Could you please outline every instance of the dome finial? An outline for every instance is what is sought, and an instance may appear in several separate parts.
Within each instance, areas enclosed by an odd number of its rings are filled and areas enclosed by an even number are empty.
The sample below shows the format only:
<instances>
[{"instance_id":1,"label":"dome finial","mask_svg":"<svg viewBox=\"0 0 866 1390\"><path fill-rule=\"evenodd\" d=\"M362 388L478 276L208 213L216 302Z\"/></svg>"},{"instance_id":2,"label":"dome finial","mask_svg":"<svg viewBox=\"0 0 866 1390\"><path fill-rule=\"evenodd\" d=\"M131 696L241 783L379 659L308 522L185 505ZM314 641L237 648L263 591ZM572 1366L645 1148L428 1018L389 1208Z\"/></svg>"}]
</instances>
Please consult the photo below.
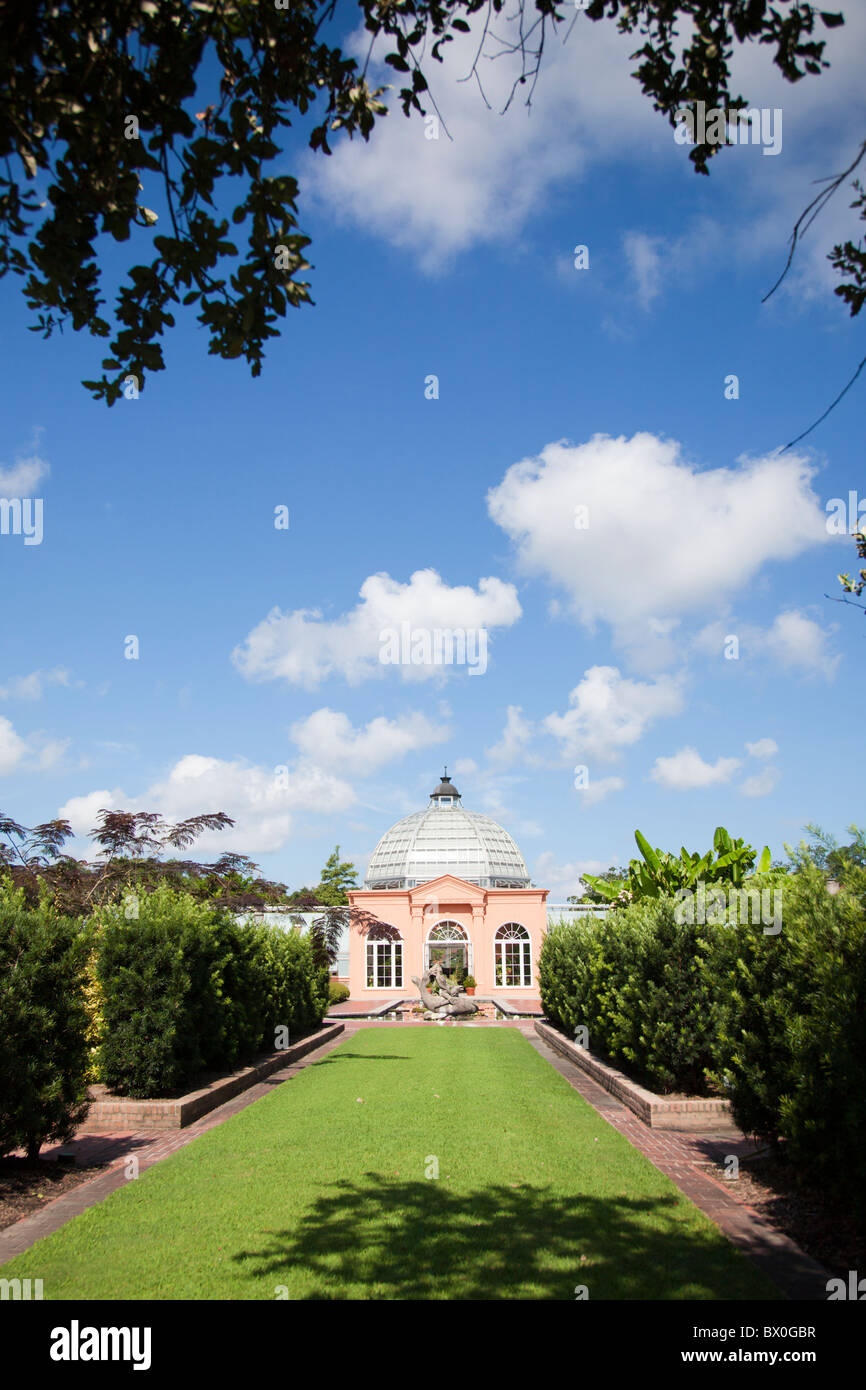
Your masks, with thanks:
<instances>
[{"instance_id":1,"label":"dome finial","mask_svg":"<svg viewBox=\"0 0 866 1390\"><path fill-rule=\"evenodd\" d=\"M431 794L431 801L440 804L450 805L460 799L460 794L449 778L447 771L447 766L445 766L442 778L438 786Z\"/></svg>"}]
</instances>

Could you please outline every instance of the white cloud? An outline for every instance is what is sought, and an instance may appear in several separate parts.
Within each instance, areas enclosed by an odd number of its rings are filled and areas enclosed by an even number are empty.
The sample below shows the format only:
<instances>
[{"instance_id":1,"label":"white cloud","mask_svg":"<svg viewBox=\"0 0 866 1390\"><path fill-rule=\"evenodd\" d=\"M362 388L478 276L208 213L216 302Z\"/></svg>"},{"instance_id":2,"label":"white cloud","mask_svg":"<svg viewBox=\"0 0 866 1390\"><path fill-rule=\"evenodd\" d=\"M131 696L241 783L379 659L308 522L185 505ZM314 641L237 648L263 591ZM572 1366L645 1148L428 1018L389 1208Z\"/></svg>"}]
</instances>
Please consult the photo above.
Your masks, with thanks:
<instances>
[{"instance_id":1,"label":"white cloud","mask_svg":"<svg viewBox=\"0 0 866 1390\"><path fill-rule=\"evenodd\" d=\"M9 498L33 496L39 484L47 475L50 470L47 462L36 454L30 457L18 459L11 465L0 464L0 496Z\"/></svg>"},{"instance_id":2,"label":"white cloud","mask_svg":"<svg viewBox=\"0 0 866 1390\"><path fill-rule=\"evenodd\" d=\"M545 828L537 822L529 819L514 818L511 823L515 834L519 837L521 841L525 838L537 838L546 835Z\"/></svg>"},{"instance_id":3,"label":"white cloud","mask_svg":"<svg viewBox=\"0 0 866 1390\"><path fill-rule=\"evenodd\" d=\"M590 779L589 784L585 787L576 788L581 800L581 808L586 810L603 801L608 795L625 787L625 782L621 777L612 776L596 780Z\"/></svg>"},{"instance_id":4,"label":"white cloud","mask_svg":"<svg viewBox=\"0 0 866 1390\"><path fill-rule=\"evenodd\" d=\"M129 796L121 789L95 791L69 800L57 814L69 820L77 836L86 833L95 824L97 812L102 808L158 811L171 823L202 813L225 812L237 823L223 832L204 832L191 851L195 856L232 850L249 854L265 853L280 849L290 839L296 815L336 815L348 809L356 799L348 783L321 769L302 762L293 767L264 768L239 760L227 761L195 754L182 757L171 769L166 779L151 786L143 795Z\"/></svg>"},{"instance_id":5,"label":"white cloud","mask_svg":"<svg viewBox=\"0 0 866 1390\"><path fill-rule=\"evenodd\" d=\"M18 767L26 755L27 751L27 746L25 742L16 732L11 722L4 717L0 716L0 774L6 774Z\"/></svg>"},{"instance_id":6,"label":"white cloud","mask_svg":"<svg viewBox=\"0 0 866 1390\"><path fill-rule=\"evenodd\" d=\"M614 639L646 657L653 649L660 664L673 657L672 631L678 617L717 605L749 584L768 561L791 559L810 547L827 542L826 515L810 485L814 470L804 458L789 454L739 460L735 468L702 469L685 459L678 443L641 432L630 439L597 435L584 444L551 443L537 456L513 465L487 496L490 516L514 541L522 569L542 576L564 593L573 615L590 628L600 619L611 625Z\"/></svg>"},{"instance_id":7,"label":"white cloud","mask_svg":"<svg viewBox=\"0 0 866 1390\"><path fill-rule=\"evenodd\" d=\"M453 771L455 776L460 777L473 776L478 770L478 764L472 758L463 758L457 760L454 765Z\"/></svg>"},{"instance_id":8,"label":"white cloud","mask_svg":"<svg viewBox=\"0 0 866 1390\"><path fill-rule=\"evenodd\" d=\"M764 642L771 658L786 668L814 674L820 674L832 681L841 656L830 651L828 633L815 621L799 610L790 610L779 613L772 626L765 634Z\"/></svg>"},{"instance_id":9,"label":"white cloud","mask_svg":"<svg viewBox=\"0 0 866 1390\"><path fill-rule=\"evenodd\" d=\"M453 138L426 139L421 117L404 118L394 93L388 95L391 113L376 125L369 143L337 141L330 159L307 155L302 181L335 217L410 250L430 272L471 246L515 240L532 219L546 213L557 187L565 186L580 219L580 183L601 161L620 160L627 168L654 158L664 171L678 169L694 183L686 148L674 144L673 132L633 79L635 36L620 35L611 19L592 24L579 12L555 34L548 32L542 71L528 112L523 99L529 87L520 87L508 112L501 114L517 72L516 60L500 50L520 17L516 6L512 16L494 16L485 51L500 56L479 66L490 109L469 74L487 11L470 18L471 31L443 49L444 63L425 62L425 70ZM792 225L814 193L814 181L849 163L857 144L850 144L850 125L839 113L859 107L862 84L861 54L866 36L866 13L851 6L844 28L832 31L817 27L831 63L830 72L790 84L771 63L767 48L753 43L734 47L731 87L756 105L784 109L783 157L769 158L750 146L726 147L712 163L708 197L715 202L719 179L736 175L741 206L736 227L726 226L714 267L723 273L744 259L770 255L781 270ZM825 293L835 279L826 257L827 248L852 236L852 215L843 197L834 199L798 252L786 288L791 295ZM651 300L673 263L670 257L664 266L639 266L644 296ZM651 246L701 255L696 237L679 237L674 244L643 232ZM376 46L368 75L372 85L401 83L393 71L374 60L383 51ZM359 28L348 40L347 49L366 60L370 34ZM585 283L571 270L572 283Z\"/></svg>"},{"instance_id":10,"label":"white cloud","mask_svg":"<svg viewBox=\"0 0 866 1390\"><path fill-rule=\"evenodd\" d=\"M759 759L766 759L778 752L778 745L772 738L763 738L754 742L747 742L745 746L749 755Z\"/></svg>"},{"instance_id":11,"label":"white cloud","mask_svg":"<svg viewBox=\"0 0 866 1390\"><path fill-rule=\"evenodd\" d=\"M377 716L362 728L355 728L345 713L323 708L292 725L291 737L306 759L327 768L336 768L344 772L370 773L412 751L444 741L450 735L447 727L435 724L418 711L392 719Z\"/></svg>"},{"instance_id":12,"label":"white cloud","mask_svg":"<svg viewBox=\"0 0 866 1390\"><path fill-rule=\"evenodd\" d=\"M533 881L540 887L550 889L549 903L564 903L568 896L582 896L586 890L580 879L581 874L586 873L598 874L606 870L611 862L594 859L579 860L563 864L558 863L553 851L544 851L535 859L532 874Z\"/></svg>"},{"instance_id":13,"label":"white cloud","mask_svg":"<svg viewBox=\"0 0 866 1390\"><path fill-rule=\"evenodd\" d=\"M55 739L47 739L43 742L40 742L35 752L37 766L39 770L46 770L56 765L70 745L71 740Z\"/></svg>"},{"instance_id":14,"label":"white cloud","mask_svg":"<svg viewBox=\"0 0 866 1390\"><path fill-rule=\"evenodd\" d=\"M10 720L0 715L0 774L7 774L13 771L44 771L55 765L69 746L70 740L52 739L38 731L24 737L18 734Z\"/></svg>"},{"instance_id":15,"label":"white cloud","mask_svg":"<svg viewBox=\"0 0 866 1390\"><path fill-rule=\"evenodd\" d=\"M635 282L637 299L640 309L647 310L660 292L667 258L669 253L662 238L650 236L641 232L630 232L624 237L623 245L630 272Z\"/></svg>"},{"instance_id":16,"label":"white cloud","mask_svg":"<svg viewBox=\"0 0 866 1390\"><path fill-rule=\"evenodd\" d=\"M781 666L787 670L807 676L821 675L830 682L834 678L841 656L832 649L833 627L826 629L800 610L786 610L777 615L769 628L731 618L706 624L693 638L694 649L718 658L724 654L730 637L737 638L737 659L746 663L765 660L775 668Z\"/></svg>"},{"instance_id":17,"label":"white cloud","mask_svg":"<svg viewBox=\"0 0 866 1390\"><path fill-rule=\"evenodd\" d=\"M100 789L68 799L57 811L57 818L68 820L76 837L86 836L97 823L97 816L100 810L124 809L139 809L132 804L131 800L121 788L110 789Z\"/></svg>"},{"instance_id":18,"label":"white cloud","mask_svg":"<svg viewBox=\"0 0 866 1390\"><path fill-rule=\"evenodd\" d=\"M771 793L780 779L779 770L773 766L767 765L758 773L745 779L740 788L741 794L748 797L762 797Z\"/></svg>"},{"instance_id":19,"label":"white cloud","mask_svg":"<svg viewBox=\"0 0 866 1390\"><path fill-rule=\"evenodd\" d=\"M53 685L68 687L72 684L69 671L65 668L56 667L51 670L37 670L25 676L12 677L5 686L0 686L0 698L14 698L30 700L37 700L41 698L46 687Z\"/></svg>"},{"instance_id":20,"label":"white cloud","mask_svg":"<svg viewBox=\"0 0 866 1390\"><path fill-rule=\"evenodd\" d=\"M477 591L470 586L448 586L434 569L413 572L408 583L400 583L383 572L366 578L360 589L360 604L336 620L326 621L319 610L296 610L287 614L275 607L232 653L233 662L246 678L260 680L279 678L311 689L330 676L341 676L352 685L397 669L404 680L421 680L466 670L466 666L434 663L390 665L380 659L386 632L401 634L406 623L410 632L463 631L467 633L468 664L481 670L482 647L486 653L490 630L510 626L522 615L515 587L494 577L480 578Z\"/></svg>"},{"instance_id":21,"label":"white cloud","mask_svg":"<svg viewBox=\"0 0 866 1390\"><path fill-rule=\"evenodd\" d=\"M355 802L354 792L346 782L313 765L301 763L292 768L251 766L241 760L228 761L197 755L186 755L175 764L165 782L154 785L147 794L155 807L172 821L207 811L223 810L238 823L228 832L214 832L203 836L199 844L206 848L220 848L230 840L244 847L246 852L259 853L277 849L287 842L292 830L294 813L329 815L341 813Z\"/></svg>"},{"instance_id":22,"label":"white cloud","mask_svg":"<svg viewBox=\"0 0 866 1390\"><path fill-rule=\"evenodd\" d=\"M717 223L701 213L689 218L685 231L675 239L641 231L629 231L623 237L623 249L629 274L634 287L634 298L642 311L647 312L663 291L674 284L681 293L684 287L692 285L697 275L705 277L726 260L730 253L730 232Z\"/></svg>"},{"instance_id":23,"label":"white cloud","mask_svg":"<svg viewBox=\"0 0 866 1390\"><path fill-rule=\"evenodd\" d=\"M480 15L469 19L472 31L444 47L442 64L429 61L427 76L452 139L441 129L437 140L425 138L425 123L420 117L405 118L394 99L388 117L378 123L368 144L357 141L337 143L330 159L308 156L303 181L338 219L351 222L415 253L426 270L434 271L470 246L508 241L517 235L556 185L574 185L591 163L608 152L626 152L639 134L643 148L672 141L629 75L628 55L634 45L611 24L593 25L580 16L570 43L563 45L561 35L548 35L542 77L534 92L531 112L523 102L529 87L520 87L509 110L502 112L519 70L498 41L517 34L516 14L494 16L484 52L499 55L495 62L481 61L480 72L489 108L474 81L463 81L471 67L485 20ZM371 84L396 83L393 69L373 63ZM370 35L361 29L350 39L348 47L366 58Z\"/></svg>"},{"instance_id":24,"label":"white cloud","mask_svg":"<svg viewBox=\"0 0 866 1390\"><path fill-rule=\"evenodd\" d=\"M670 757L657 757L650 774L652 779L669 789L680 791L690 790L728 782L741 764L739 759L719 757L713 765L704 761L694 748L685 746Z\"/></svg>"},{"instance_id":25,"label":"white cloud","mask_svg":"<svg viewBox=\"0 0 866 1390\"><path fill-rule=\"evenodd\" d=\"M658 719L678 714L684 705L679 681L667 675L646 682L624 678L616 667L593 666L569 695L570 709L563 714L552 713L545 718L544 726L560 743L563 758L582 758L606 761L615 760L623 749L638 742L649 725Z\"/></svg>"},{"instance_id":26,"label":"white cloud","mask_svg":"<svg viewBox=\"0 0 866 1390\"><path fill-rule=\"evenodd\" d=\"M512 705L508 706L506 724L501 737L498 742L486 750L488 758L493 762L511 764L519 758L532 737L533 729L531 722L524 718L521 707Z\"/></svg>"}]
</instances>

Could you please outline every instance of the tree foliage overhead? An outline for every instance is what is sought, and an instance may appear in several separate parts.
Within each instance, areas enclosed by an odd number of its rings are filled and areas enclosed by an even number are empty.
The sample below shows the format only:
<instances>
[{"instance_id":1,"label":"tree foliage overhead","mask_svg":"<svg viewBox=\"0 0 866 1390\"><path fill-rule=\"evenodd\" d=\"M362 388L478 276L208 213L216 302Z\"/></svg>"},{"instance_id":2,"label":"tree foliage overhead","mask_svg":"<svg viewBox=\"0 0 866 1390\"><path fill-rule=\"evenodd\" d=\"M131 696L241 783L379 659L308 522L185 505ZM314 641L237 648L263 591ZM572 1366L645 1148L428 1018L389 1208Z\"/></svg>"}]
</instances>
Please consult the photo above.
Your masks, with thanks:
<instances>
[{"instance_id":1,"label":"tree foliage overhead","mask_svg":"<svg viewBox=\"0 0 866 1390\"><path fill-rule=\"evenodd\" d=\"M0 870L5 870L34 904L47 892L61 911L84 916L100 904L117 900L126 893L150 893L162 882L229 908L257 907L286 900L285 886L258 877L258 865L244 856L226 852L212 864L162 857L172 849L188 849L205 830L220 830L235 824L223 811L191 817L172 825L156 813L101 809L89 837L101 852L94 861L79 860L66 853L63 846L74 834L68 821L58 819L28 829L0 811Z\"/></svg>"},{"instance_id":2,"label":"tree foliage overhead","mask_svg":"<svg viewBox=\"0 0 866 1390\"><path fill-rule=\"evenodd\" d=\"M148 374L163 369L162 336L174 325L177 306L194 306L214 356L246 359L255 377L261 372L265 345L290 307L311 303L307 237L298 229L298 180L278 170L288 129L299 124L311 148L328 155L334 131L368 139L376 120L386 114L382 88L370 89L362 64L329 37L337 21L337 0L6 0L0 0L0 63L7 85L0 111L0 275L20 275L35 330L47 337L67 323L109 343L100 378L84 382L96 397L112 405L131 376L140 390ZM776 67L792 82L826 67L820 30L843 23L842 15L796 0L594 0L582 13L642 38L634 74L655 107L673 123L677 108L696 101L730 109L747 103L730 89L730 60L735 46L753 42L768 46ZM372 42L382 36L390 50L383 61L404 81L397 95L404 114L423 111L431 65L477 13L482 33L472 70L478 77L485 39L514 9L502 0L352 0ZM577 16L570 0L516 0L520 38L509 47L515 61L514 89L531 102L549 34L570 31ZM833 250L834 266L851 279L837 289L856 315L863 302L866 254L851 240ZM144 252L122 275L112 312L106 308L105 273L110 264L105 241L130 242L130 258ZM701 144L690 150L695 169L703 173L720 146Z\"/></svg>"},{"instance_id":3,"label":"tree foliage overhead","mask_svg":"<svg viewBox=\"0 0 866 1390\"><path fill-rule=\"evenodd\" d=\"M764 0L593 0L586 13L592 18L615 17L622 33L639 33L646 41L631 57L640 61L634 74L657 111L664 112L673 126L678 109L703 100L708 108L731 110L749 105L744 97L732 92L730 62L735 46L754 41L773 49L773 62L788 82L796 82L807 74L818 74L828 66L823 57L824 41L814 36L820 25L831 29L844 24L844 15L820 10L818 6L798 0L781 5ZM699 142L689 154L698 172L708 174L707 161L724 146ZM680 39L683 24L690 30L687 42Z\"/></svg>"},{"instance_id":4,"label":"tree foliage overhead","mask_svg":"<svg viewBox=\"0 0 866 1390\"><path fill-rule=\"evenodd\" d=\"M853 579L848 571L836 576L844 592L860 597L866 589L866 568L861 568L857 576ZM858 558L866 560L866 524L854 532L852 538L855 542ZM856 603L852 600L843 599L838 601L849 603L866 612L866 605Z\"/></svg>"},{"instance_id":5,"label":"tree foliage overhead","mask_svg":"<svg viewBox=\"0 0 866 1390\"><path fill-rule=\"evenodd\" d=\"M226 358L245 356L255 376L260 372L264 344L289 306L310 301L304 238L296 228L297 180L273 171L282 130L325 98L311 143L326 150L331 124L367 136L380 105L358 74L357 65L319 37L335 6L296 0L287 9L245 0L158 0L70 0L57 4L36 0L28 6L4 4L0 13L0 64L10 83L0 135L7 170L0 184L0 217L4 230L0 268L25 276L24 295L46 337L65 321L111 343L102 378L85 384L110 404L119 396L127 373L140 379L164 366L160 338L175 322L174 305L196 305L213 353ZM104 316L97 237L128 241L134 228L155 228L150 262L131 265L117 296L113 325ZM234 180L236 193L230 221L216 210L224 180ZM159 193L167 209L167 227L149 205ZM229 235L231 223L247 239L244 257ZM42 218L38 186L47 178L48 213ZM38 228L26 248L22 247L36 218ZM14 156L25 181L7 166Z\"/></svg>"}]
</instances>

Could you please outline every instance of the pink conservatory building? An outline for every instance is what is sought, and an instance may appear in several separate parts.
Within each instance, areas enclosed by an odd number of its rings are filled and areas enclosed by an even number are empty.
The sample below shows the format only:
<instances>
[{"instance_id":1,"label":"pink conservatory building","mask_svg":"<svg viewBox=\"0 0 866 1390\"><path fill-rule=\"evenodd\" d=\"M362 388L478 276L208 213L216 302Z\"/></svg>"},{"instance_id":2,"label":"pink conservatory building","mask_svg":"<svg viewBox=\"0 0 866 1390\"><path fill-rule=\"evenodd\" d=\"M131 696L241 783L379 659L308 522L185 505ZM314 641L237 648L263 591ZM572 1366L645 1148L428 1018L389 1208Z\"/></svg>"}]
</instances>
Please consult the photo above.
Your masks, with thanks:
<instances>
[{"instance_id":1,"label":"pink conservatory building","mask_svg":"<svg viewBox=\"0 0 866 1390\"><path fill-rule=\"evenodd\" d=\"M538 997L537 964L547 920L546 901L549 890L532 887L524 860L513 838L492 818L466 809L446 770L427 807L400 820L383 835L371 857L363 889L348 892L353 910L349 939L349 985L352 1001L376 1003L417 995L412 976L422 976L438 961L447 973L463 971L476 978L476 996L524 1000Z\"/></svg>"}]
</instances>

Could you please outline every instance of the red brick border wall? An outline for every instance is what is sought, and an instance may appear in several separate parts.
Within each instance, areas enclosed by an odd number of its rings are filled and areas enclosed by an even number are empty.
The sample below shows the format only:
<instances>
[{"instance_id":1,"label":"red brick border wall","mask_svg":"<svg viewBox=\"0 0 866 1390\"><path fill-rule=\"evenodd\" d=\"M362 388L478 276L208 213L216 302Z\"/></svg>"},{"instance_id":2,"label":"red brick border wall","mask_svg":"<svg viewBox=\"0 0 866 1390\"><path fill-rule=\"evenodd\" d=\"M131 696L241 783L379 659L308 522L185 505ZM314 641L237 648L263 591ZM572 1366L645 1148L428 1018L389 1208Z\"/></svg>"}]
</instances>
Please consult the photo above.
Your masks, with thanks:
<instances>
[{"instance_id":1,"label":"red brick border wall","mask_svg":"<svg viewBox=\"0 0 866 1390\"><path fill-rule=\"evenodd\" d=\"M218 1080L205 1087L174 1099L135 1099L110 1095L103 1087L91 1087L94 1098L85 1121L76 1133L96 1132L175 1129L183 1128L279 1069L288 1066L343 1031L344 1023L330 1023L285 1049L267 1055L252 1065Z\"/></svg>"},{"instance_id":2,"label":"red brick border wall","mask_svg":"<svg viewBox=\"0 0 866 1390\"><path fill-rule=\"evenodd\" d=\"M669 1099L661 1097L632 1081L621 1072L603 1062L586 1049L579 1047L550 1025L536 1021L535 1030L545 1042L577 1065L608 1091L619 1099L646 1124L655 1129L710 1131L729 1130L733 1126L729 1102L723 1098L703 1098Z\"/></svg>"}]
</instances>

